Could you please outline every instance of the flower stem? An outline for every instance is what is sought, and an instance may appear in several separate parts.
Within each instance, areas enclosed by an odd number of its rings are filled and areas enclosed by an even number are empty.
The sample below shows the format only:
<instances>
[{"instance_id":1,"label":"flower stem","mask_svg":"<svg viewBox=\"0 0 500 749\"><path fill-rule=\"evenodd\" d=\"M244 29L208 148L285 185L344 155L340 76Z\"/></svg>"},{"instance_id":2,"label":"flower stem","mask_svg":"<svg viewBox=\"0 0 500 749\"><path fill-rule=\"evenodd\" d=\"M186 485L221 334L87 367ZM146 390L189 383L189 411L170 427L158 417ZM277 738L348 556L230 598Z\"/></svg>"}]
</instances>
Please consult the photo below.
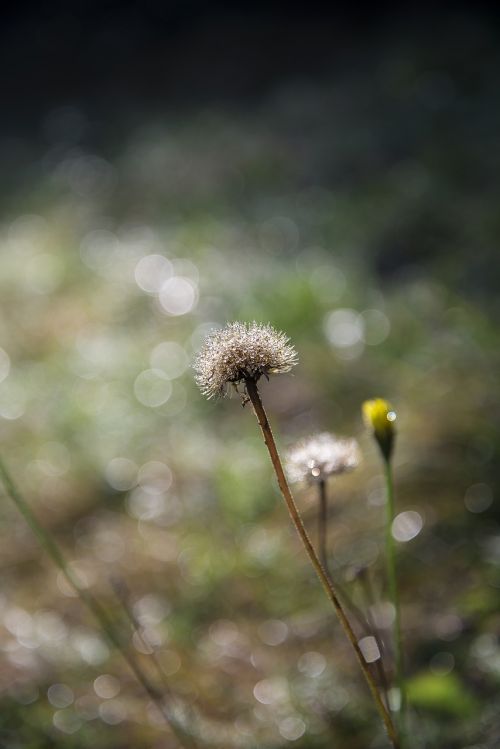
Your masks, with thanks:
<instances>
[{"instance_id":1,"label":"flower stem","mask_svg":"<svg viewBox=\"0 0 500 749\"><path fill-rule=\"evenodd\" d=\"M361 593L365 599L366 611L366 622L368 629L368 633L375 637L380 653L380 658L376 661L379 678L386 705L390 711L389 692L389 684L384 664L384 658L386 650L383 638L380 631L376 625L373 617L371 613L371 609L374 605L375 599L371 585L368 569L364 568L360 572L358 576L358 580L361 586Z\"/></svg>"},{"instance_id":2,"label":"flower stem","mask_svg":"<svg viewBox=\"0 0 500 749\"><path fill-rule=\"evenodd\" d=\"M406 692L404 674L399 594L397 580L395 546L392 531L392 527L395 515L394 488L392 470L390 459L385 458L384 462L387 498L386 506L387 510L386 519L386 562L389 593L395 611L394 630L394 641L396 668L396 680L400 696L399 717L399 725L401 740L404 741L406 708Z\"/></svg>"},{"instance_id":3,"label":"flower stem","mask_svg":"<svg viewBox=\"0 0 500 749\"><path fill-rule=\"evenodd\" d=\"M390 740L394 749L400 749L398 738L391 717L382 700L375 681L361 651L355 634L346 615L332 583L317 554L311 542L296 505L287 482L271 428L258 391L256 381L248 377L245 381L248 395L251 401L264 438L277 478L280 489L295 527L301 539L310 560L334 608L346 635L355 653L377 708L382 718Z\"/></svg>"},{"instance_id":4,"label":"flower stem","mask_svg":"<svg viewBox=\"0 0 500 749\"><path fill-rule=\"evenodd\" d=\"M365 636L370 636L374 637L380 652L380 656L374 665L384 697L385 706L389 707L388 696L388 685L382 656L383 650L381 639L369 611L369 599L365 614L354 604L351 598L342 586L337 582L335 583L337 595L341 602L358 624ZM318 483L319 506L318 521L318 544L320 560L331 582L332 576L329 566L328 559L327 537L328 519L328 497L326 481L322 478Z\"/></svg>"},{"instance_id":5,"label":"flower stem","mask_svg":"<svg viewBox=\"0 0 500 749\"><path fill-rule=\"evenodd\" d=\"M321 562L326 572L329 573L328 565L327 542L328 516L328 505L327 498L326 483L324 479L322 479L318 482L319 496L318 532L318 544Z\"/></svg>"},{"instance_id":6,"label":"flower stem","mask_svg":"<svg viewBox=\"0 0 500 749\"><path fill-rule=\"evenodd\" d=\"M61 550L52 536L39 522L35 515L15 484L2 460L0 458L0 480L6 492L26 521L42 547L62 573L71 587L94 616L111 645L119 651L141 686L160 711L166 723L178 739L180 745L188 749L193 749L195 745L191 738L187 738L184 731L170 714L170 711L164 703L162 694L150 681L140 665L124 646L114 623L103 606L88 590L84 588L68 565Z\"/></svg>"}]
</instances>

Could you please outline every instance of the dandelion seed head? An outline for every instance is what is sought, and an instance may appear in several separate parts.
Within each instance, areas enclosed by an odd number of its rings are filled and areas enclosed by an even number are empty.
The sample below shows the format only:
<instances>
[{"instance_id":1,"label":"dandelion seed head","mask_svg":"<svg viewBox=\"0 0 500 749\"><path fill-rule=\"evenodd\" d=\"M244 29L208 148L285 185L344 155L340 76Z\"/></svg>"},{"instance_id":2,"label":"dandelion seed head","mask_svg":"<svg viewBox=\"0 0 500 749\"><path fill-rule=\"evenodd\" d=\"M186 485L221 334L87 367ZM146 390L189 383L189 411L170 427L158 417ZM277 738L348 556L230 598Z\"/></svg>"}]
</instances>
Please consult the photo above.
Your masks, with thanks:
<instances>
[{"instance_id":1,"label":"dandelion seed head","mask_svg":"<svg viewBox=\"0 0 500 749\"><path fill-rule=\"evenodd\" d=\"M360 451L357 441L352 438L339 438L329 433L321 433L301 440L288 451L286 458L286 469L291 481L296 482L307 482L312 483L326 480L329 476L336 475L355 469L360 462Z\"/></svg>"},{"instance_id":2,"label":"dandelion seed head","mask_svg":"<svg viewBox=\"0 0 500 749\"><path fill-rule=\"evenodd\" d=\"M202 348L194 362L195 378L203 394L210 398L217 395L224 395L228 383L238 383L246 379L258 380L262 375L277 374L289 371L297 362L298 358L295 350L284 333L278 331L268 324L234 322L221 329L212 331L207 337Z\"/></svg>"}]
</instances>

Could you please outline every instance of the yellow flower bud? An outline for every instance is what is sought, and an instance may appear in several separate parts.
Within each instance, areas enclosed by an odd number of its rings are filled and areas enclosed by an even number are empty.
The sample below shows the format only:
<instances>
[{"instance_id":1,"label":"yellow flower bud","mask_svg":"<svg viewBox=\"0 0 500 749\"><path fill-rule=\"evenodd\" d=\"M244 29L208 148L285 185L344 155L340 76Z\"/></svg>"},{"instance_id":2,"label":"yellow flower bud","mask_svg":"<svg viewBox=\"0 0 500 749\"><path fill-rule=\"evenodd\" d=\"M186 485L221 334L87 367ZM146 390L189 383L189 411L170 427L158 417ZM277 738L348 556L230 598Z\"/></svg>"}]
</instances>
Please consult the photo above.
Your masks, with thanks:
<instances>
[{"instance_id":1,"label":"yellow flower bud","mask_svg":"<svg viewBox=\"0 0 500 749\"><path fill-rule=\"evenodd\" d=\"M373 431L374 436L377 441L385 459L389 460L392 451L395 428L396 413L387 401L381 398L377 398L364 402L362 407L363 417L367 427Z\"/></svg>"}]
</instances>

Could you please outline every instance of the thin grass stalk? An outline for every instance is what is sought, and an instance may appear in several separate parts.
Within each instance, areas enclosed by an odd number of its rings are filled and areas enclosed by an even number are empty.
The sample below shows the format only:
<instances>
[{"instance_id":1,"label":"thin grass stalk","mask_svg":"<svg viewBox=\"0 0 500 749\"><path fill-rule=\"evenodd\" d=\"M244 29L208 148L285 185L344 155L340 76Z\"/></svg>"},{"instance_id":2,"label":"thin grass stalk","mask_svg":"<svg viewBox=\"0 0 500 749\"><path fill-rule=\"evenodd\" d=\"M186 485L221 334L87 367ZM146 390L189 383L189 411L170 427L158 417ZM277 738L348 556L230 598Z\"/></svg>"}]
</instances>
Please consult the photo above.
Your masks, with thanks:
<instances>
[{"instance_id":1,"label":"thin grass stalk","mask_svg":"<svg viewBox=\"0 0 500 749\"><path fill-rule=\"evenodd\" d=\"M389 593L395 611L394 628L394 640L396 675L396 681L400 695L399 718L399 725L401 740L404 741L405 736L407 700L404 673L403 652L401 628L401 617L398 584L397 579L395 546L392 531L392 527L395 515L394 487L391 461L387 457L384 461L387 500L386 505L386 565Z\"/></svg>"},{"instance_id":2,"label":"thin grass stalk","mask_svg":"<svg viewBox=\"0 0 500 749\"><path fill-rule=\"evenodd\" d=\"M48 531L43 528L28 504L16 486L1 458L0 459L0 479L7 494L20 512L43 548L60 570L71 587L80 599L93 615L110 644L119 651L133 674L148 696L158 708L166 724L174 734L181 745L187 749L194 749L193 744L186 743L186 739L181 730L176 724L164 703L162 694L150 683L148 678L133 656L125 649L113 621L98 600L87 590L80 583L67 564L62 551Z\"/></svg>"},{"instance_id":3,"label":"thin grass stalk","mask_svg":"<svg viewBox=\"0 0 500 749\"><path fill-rule=\"evenodd\" d=\"M146 640L141 631L141 626L134 613L129 603L128 588L123 580L118 580L112 577L110 584L115 594L117 600L130 626L132 632L138 639L143 647L144 653L148 653L157 673L162 685L163 694L173 697L166 676L155 652L152 647Z\"/></svg>"},{"instance_id":4,"label":"thin grass stalk","mask_svg":"<svg viewBox=\"0 0 500 749\"><path fill-rule=\"evenodd\" d=\"M327 502L326 482L322 480L318 482L319 490L320 509L318 523L318 545L320 561L331 582L332 582L332 577L328 559L327 534L328 515ZM372 634L367 632L367 620L363 612L354 602L342 586L336 580L335 587L339 599L344 608L348 610L361 629L366 634Z\"/></svg>"},{"instance_id":5,"label":"thin grass stalk","mask_svg":"<svg viewBox=\"0 0 500 749\"><path fill-rule=\"evenodd\" d=\"M360 648L355 634L346 615L332 583L317 554L306 530L288 485L270 425L259 394L256 381L252 378L245 378L247 394L251 401L267 447L277 478L279 487L283 496L293 523L301 539L307 554L334 608L346 635L354 651L376 706L382 719L388 735L394 749L400 749L398 737L390 715L382 700L373 676L365 660Z\"/></svg>"},{"instance_id":6,"label":"thin grass stalk","mask_svg":"<svg viewBox=\"0 0 500 749\"><path fill-rule=\"evenodd\" d=\"M175 696L172 692L167 677L156 652L143 636L140 623L137 619L130 605L129 601L128 588L125 582L116 578L111 578L110 583L125 616L129 623L132 631L140 641L144 650L148 655L154 666L162 686L162 693L163 697L168 697L173 703L175 700ZM198 749L198 745L195 737L196 732L193 728L197 721L196 715L191 706L188 707L190 728L189 732L179 725L179 729L189 742L192 749ZM171 721L176 722L175 718L170 716Z\"/></svg>"},{"instance_id":7,"label":"thin grass stalk","mask_svg":"<svg viewBox=\"0 0 500 749\"><path fill-rule=\"evenodd\" d=\"M390 711L389 692L389 682L384 664L384 657L388 653L381 633L375 622L370 610L373 605L374 607L375 600L370 582L368 570L363 569L358 576L362 593L366 602L366 622L370 633L375 637L381 656L377 661L377 669L386 706Z\"/></svg>"},{"instance_id":8,"label":"thin grass stalk","mask_svg":"<svg viewBox=\"0 0 500 749\"><path fill-rule=\"evenodd\" d=\"M369 611L369 599L366 614L356 605L344 589L337 581L335 585L338 597L343 605L352 615L365 636L374 636L381 655L376 661L374 665L383 695L386 708L390 709L388 697L388 682L382 657L383 651L382 643ZM333 578L329 567L327 538L328 520L328 495L326 481L322 479L318 482L319 511L318 516L318 544L320 560L331 582Z\"/></svg>"}]
</instances>

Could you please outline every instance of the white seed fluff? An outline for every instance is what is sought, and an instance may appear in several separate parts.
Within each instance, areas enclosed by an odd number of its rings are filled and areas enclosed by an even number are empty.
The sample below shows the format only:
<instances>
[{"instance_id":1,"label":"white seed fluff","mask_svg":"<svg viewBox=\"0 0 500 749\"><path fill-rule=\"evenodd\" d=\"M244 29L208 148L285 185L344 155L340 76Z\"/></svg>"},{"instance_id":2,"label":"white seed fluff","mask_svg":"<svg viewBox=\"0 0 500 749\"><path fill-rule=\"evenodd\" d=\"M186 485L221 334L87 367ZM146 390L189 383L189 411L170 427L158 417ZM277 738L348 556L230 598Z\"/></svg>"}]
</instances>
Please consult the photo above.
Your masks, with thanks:
<instances>
[{"instance_id":1,"label":"white seed fluff","mask_svg":"<svg viewBox=\"0 0 500 749\"><path fill-rule=\"evenodd\" d=\"M194 361L195 379L203 394L210 398L217 395L224 395L228 383L237 383L247 379L257 380L263 375L283 373L289 371L298 361L297 355L287 336L283 333L276 330L268 324L232 322L221 329L213 330L207 337L202 348Z\"/></svg>"},{"instance_id":2,"label":"white seed fluff","mask_svg":"<svg viewBox=\"0 0 500 749\"><path fill-rule=\"evenodd\" d=\"M360 451L357 441L352 438L339 438L329 433L322 433L305 438L289 449L286 458L286 469L291 481L296 482L307 482L324 481L330 476L339 474L356 468L360 460Z\"/></svg>"}]
</instances>

